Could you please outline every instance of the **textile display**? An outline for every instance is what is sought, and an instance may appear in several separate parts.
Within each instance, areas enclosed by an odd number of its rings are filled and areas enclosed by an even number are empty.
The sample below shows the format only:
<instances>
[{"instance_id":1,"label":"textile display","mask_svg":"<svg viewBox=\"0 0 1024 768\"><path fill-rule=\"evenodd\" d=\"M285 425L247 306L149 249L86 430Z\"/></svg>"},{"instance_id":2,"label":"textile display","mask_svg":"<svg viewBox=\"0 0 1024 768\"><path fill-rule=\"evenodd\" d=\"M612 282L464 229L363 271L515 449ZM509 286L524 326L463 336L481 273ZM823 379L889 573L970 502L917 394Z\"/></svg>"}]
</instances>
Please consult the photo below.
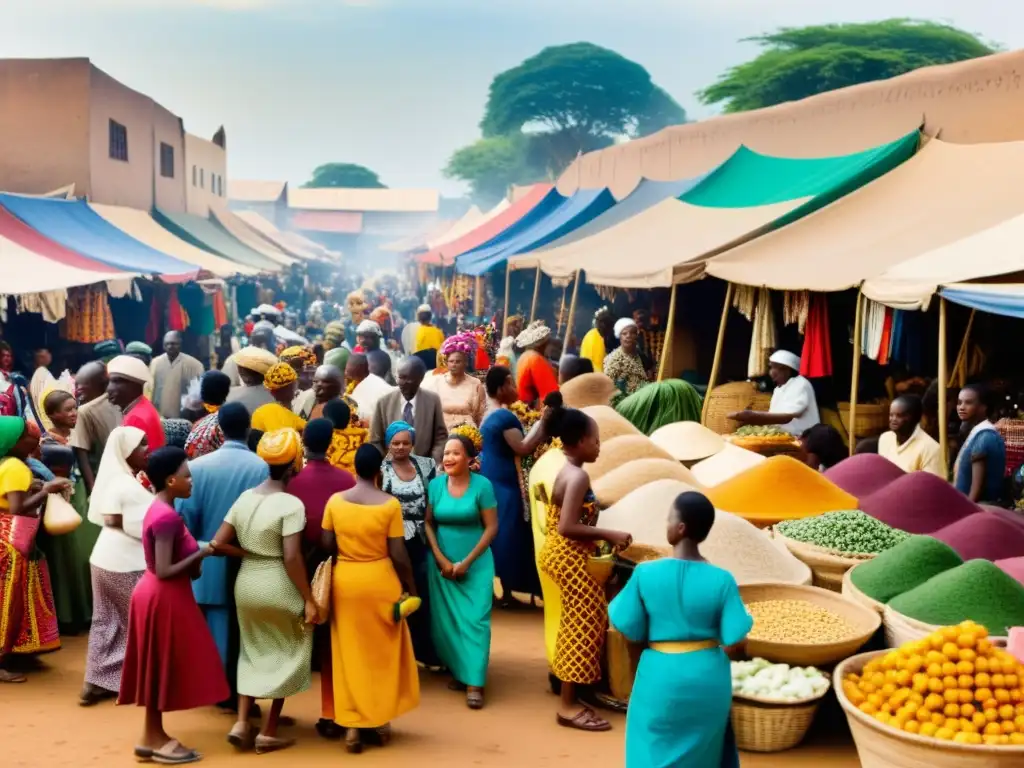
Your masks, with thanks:
<instances>
[{"instance_id":1,"label":"textile display","mask_svg":"<svg viewBox=\"0 0 1024 768\"><path fill-rule=\"evenodd\" d=\"M833 371L827 300L826 294L816 293L809 297L807 308L804 345L801 357L800 374L808 378L815 378L831 376Z\"/></svg>"},{"instance_id":2,"label":"textile display","mask_svg":"<svg viewBox=\"0 0 1024 768\"><path fill-rule=\"evenodd\" d=\"M784 315L783 324L787 326L797 324L799 334L803 334L807 323L810 304L810 293L806 291L784 291Z\"/></svg>"},{"instance_id":3,"label":"textile display","mask_svg":"<svg viewBox=\"0 0 1024 768\"><path fill-rule=\"evenodd\" d=\"M103 287L89 286L83 288L73 288L68 291L67 308L64 330L64 338L71 341L94 344L117 337L106 291Z\"/></svg>"},{"instance_id":4,"label":"textile display","mask_svg":"<svg viewBox=\"0 0 1024 768\"><path fill-rule=\"evenodd\" d=\"M766 375L768 371L768 357L770 353L777 345L777 339L774 315L772 307L770 291L763 288L759 290L757 305L754 315L750 353L748 359L748 377L758 377Z\"/></svg>"}]
</instances>

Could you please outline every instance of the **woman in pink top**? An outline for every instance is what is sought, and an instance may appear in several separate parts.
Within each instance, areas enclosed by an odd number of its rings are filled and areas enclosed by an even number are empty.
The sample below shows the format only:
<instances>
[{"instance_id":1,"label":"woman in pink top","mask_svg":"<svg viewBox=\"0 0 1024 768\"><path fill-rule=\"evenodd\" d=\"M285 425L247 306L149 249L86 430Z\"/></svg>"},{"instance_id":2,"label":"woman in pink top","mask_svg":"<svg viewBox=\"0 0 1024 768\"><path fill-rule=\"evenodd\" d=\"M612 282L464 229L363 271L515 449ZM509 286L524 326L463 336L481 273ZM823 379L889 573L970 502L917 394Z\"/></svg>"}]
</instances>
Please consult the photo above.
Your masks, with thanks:
<instances>
[{"instance_id":1,"label":"woman in pink top","mask_svg":"<svg viewBox=\"0 0 1024 768\"><path fill-rule=\"evenodd\" d=\"M470 423L477 427L481 424L486 408L486 393L481 381L467 373L468 365L476 346L475 336L468 333L453 335L445 340L441 347L441 355L445 358L446 373L429 376L424 384L441 398L444 422L449 431L460 424Z\"/></svg>"}]
</instances>

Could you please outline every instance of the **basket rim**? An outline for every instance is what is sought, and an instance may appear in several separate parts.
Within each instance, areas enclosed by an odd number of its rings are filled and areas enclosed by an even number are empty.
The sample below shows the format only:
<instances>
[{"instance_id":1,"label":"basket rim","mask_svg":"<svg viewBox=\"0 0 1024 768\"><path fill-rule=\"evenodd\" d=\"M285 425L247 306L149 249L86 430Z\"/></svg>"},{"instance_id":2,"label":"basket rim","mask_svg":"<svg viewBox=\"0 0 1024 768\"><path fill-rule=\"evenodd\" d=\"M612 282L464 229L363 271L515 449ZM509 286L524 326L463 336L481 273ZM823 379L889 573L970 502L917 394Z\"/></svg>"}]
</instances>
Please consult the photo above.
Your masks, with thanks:
<instances>
[{"instance_id":1,"label":"basket rim","mask_svg":"<svg viewBox=\"0 0 1024 768\"><path fill-rule=\"evenodd\" d=\"M828 685L822 693L808 698L784 701L756 696L746 695L738 693L733 693L733 698L734 702L762 705L780 708L813 705L821 701L828 693L832 686L832 681L826 673L821 672L828 682Z\"/></svg>"},{"instance_id":2,"label":"basket rim","mask_svg":"<svg viewBox=\"0 0 1024 768\"><path fill-rule=\"evenodd\" d=\"M858 600L864 600L869 601L879 614L883 615L886 604L876 600L865 593L857 587L852 580L851 574L856 566L845 571L843 578L843 585L856 592L859 596Z\"/></svg>"},{"instance_id":3,"label":"basket rim","mask_svg":"<svg viewBox=\"0 0 1024 768\"><path fill-rule=\"evenodd\" d=\"M769 647L783 647L797 649L822 649L845 646L856 641L865 642L872 637L882 624L882 616L875 611L837 592L811 585L799 585L777 582L760 582L740 586L741 598L744 590L751 588L759 588L770 587L787 590L805 594L819 594L833 601L842 601L865 616L865 626L871 624L871 629L858 632L843 640L826 643L796 643L757 639L756 643ZM871 616L871 622L867 621L867 616ZM764 598L768 599L786 599L784 598ZM765 600L756 600L752 602L761 602Z\"/></svg>"},{"instance_id":4,"label":"basket rim","mask_svg":"<svg viewBox=\"0 0 1024 768\"><path fill-rule=\"evenodd\" d=\"M862 712L849 701L842 687L843 677L855 667L860 670L871 660L891 652L892 648L883 650L864 652L850 657L839 663L833 673L833 687L840 705L847 717L856 720L858 724L880 736L935 750L975 755L1024 756L1024 745L1007 745L1003 746L959 744L951 741L943 741L897 730L881 723Z\"/></svg>"},{"instance_id":5,"label":"basket rim","mask_svg":"<svg viewBox=\"0 0 1024 768\"><path fill-rule=\"evenodd\" d=\"M782 523L791 521L781 521L772 526L773 534L784 542L788 547L791 542L801 548L808 549L818 554L827 555L846 560L856 561L852 567L873 559L877 557L879 553L863 553L845 552L798 540L787 536L777 528ZM807 519L805 518L797 518L796 520Z\"/></svg>"}]
</instances>

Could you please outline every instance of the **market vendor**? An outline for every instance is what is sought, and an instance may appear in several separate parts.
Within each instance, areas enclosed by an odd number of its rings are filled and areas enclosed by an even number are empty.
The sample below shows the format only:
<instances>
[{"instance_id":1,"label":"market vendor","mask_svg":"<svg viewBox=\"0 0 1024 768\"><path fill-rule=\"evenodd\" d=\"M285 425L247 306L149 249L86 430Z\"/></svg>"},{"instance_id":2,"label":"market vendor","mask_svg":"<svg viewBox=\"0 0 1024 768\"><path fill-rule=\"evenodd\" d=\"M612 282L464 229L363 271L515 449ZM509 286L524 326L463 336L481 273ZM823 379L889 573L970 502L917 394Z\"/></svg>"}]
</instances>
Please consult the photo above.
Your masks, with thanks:
<instances>
[{"instance_id":1,"label":"market vendor","mask_svg":"<svg viewBox=\"0 0 1024 768\"><path fill-rule=\"evenodd\" d=\"M744 425L775 425L797 437L820 422L815 393L809 380L799 374L800 358L794 353L784 350L776 350L769 359L769 375L776 387L773 393L768 412L746 410L729 414L728 418Z\"/></svg>"}]
</instances>

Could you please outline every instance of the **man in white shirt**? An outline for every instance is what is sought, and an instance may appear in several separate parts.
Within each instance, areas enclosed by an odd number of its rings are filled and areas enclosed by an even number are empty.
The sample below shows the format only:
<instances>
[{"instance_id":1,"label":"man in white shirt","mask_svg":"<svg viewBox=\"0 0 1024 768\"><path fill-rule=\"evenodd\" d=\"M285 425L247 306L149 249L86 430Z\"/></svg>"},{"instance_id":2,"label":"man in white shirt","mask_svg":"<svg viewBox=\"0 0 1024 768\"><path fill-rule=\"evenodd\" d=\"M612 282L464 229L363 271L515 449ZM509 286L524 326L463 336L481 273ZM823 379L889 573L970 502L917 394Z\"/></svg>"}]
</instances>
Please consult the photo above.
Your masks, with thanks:
<instances>
[{"instance_id":1,"label":"man in white shirt","mask_svg":"<svg viewBox=\"0 0 1024 768\"><path fill-rule=\"evenodd\" d=\"M809 380L799 374L800 358L794 353L783 350L776 350L769 359L769 375L776 387L772 395L768 413L748 410L729 414L729 418L739 422L743 425L777 425L785 431L797 437L820 422L819 413L813 388Z\"/></svg>"},{"instance_id":2,"label":"man in white shirt","mask_svg":"<svg viewBox=\"0 0 1024 768\"><path fill-rule=\"evenodd\" d=\"M357 404L360 420L367 424L371 421L378 401L394 390L383 378L370 372L367 355L360 353L353 353L348 359L345 369L345 379L347 384L356 383L350 394Z\"/></svg>"},{"instance_id":3,"label":"man in white shirt","mask_svg":"<svg viewBox=\"0 0 1024 768\"><path fill-rule=\"evenodd\" d=\"M921 429L920 424L923 412L922 399L914 395L903 395L893 400L890 407L889 424L891 430L878 437L878 453L907 472L926 471L946 479L941 460L941 448L937 441Z\"/></svg>"}]
</instances>

